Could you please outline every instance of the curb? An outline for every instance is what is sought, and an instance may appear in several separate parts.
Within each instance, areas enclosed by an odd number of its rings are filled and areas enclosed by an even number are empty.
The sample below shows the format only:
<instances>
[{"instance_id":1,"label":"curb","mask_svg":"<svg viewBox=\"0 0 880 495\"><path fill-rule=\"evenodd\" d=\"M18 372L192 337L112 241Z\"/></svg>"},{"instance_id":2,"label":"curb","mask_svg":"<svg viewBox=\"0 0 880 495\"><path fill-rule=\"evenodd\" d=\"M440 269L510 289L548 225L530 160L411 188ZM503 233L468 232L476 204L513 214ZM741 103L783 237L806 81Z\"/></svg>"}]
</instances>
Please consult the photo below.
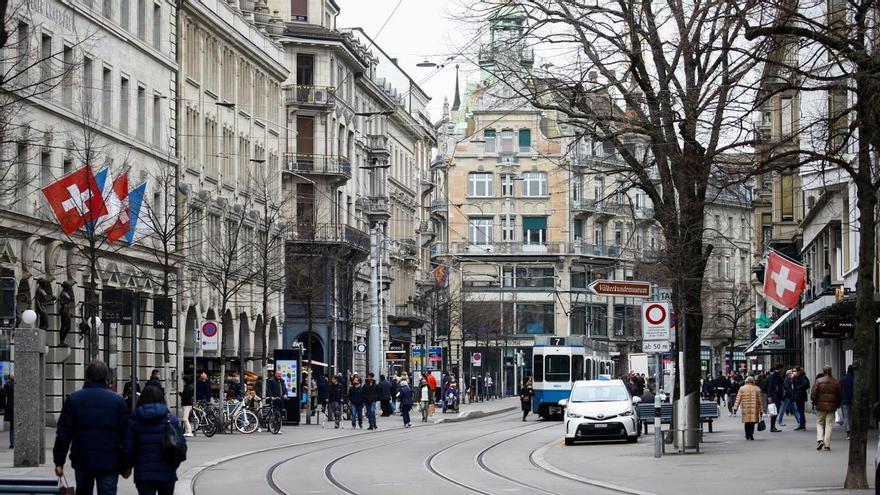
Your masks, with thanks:
<instances>
[{"instance_id":1,"label":"curb","mask_svg":"<svg viewBox=\"0 0 880 495\"><path fill-rule=\"evenodd\" d=\"M551 464L545 458L544 453L559 441L555 440L532 452L530 458L531 462L540 469L560 477L613 491L630 495L657 495L653 493L625 487L618 485L584 477L562 470Z\"/></svg>"},{"instance_id":2,"label":"curb","mask_svg":"<svg viewBox=\"0 0 880 495\"><path fill-rule=\"evenodd\" d=\"M468 411L460 413L456 416L450 417L444 417L435 421L434 424L451 423L467 421L467 420L480 418L512 411L518 409L517 405L505 408L486 412L481 410Z\"/></svg>"}]
</instances>

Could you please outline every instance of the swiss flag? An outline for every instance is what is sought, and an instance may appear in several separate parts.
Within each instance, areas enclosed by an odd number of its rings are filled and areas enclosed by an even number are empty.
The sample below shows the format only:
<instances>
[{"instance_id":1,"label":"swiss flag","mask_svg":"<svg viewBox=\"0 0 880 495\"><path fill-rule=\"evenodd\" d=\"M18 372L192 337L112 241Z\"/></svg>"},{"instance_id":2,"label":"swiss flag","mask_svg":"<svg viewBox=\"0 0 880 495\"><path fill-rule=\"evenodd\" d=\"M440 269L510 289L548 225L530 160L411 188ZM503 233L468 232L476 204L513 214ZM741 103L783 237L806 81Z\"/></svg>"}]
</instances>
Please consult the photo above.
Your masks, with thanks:
<instances>
[{"instance_id":1,"label":"swiss flag","mask_svg":"<svg viewBox=\"0 0 880 495\"><path fill-rule=\"evenodd\" d=\"M90 166L87 165L80 169L43 188L42 191L57 220L65 233L69 235L75 232L88 222L93 222L106 213L106 206Z\"/></svg>"},{"instance_id":2,"label":"swiss flag","mask_svg":"<svg viewBox=\"0 0 880 495\"><path fill-rule=\"evenodd\" d=\"M118 202L118 212L114 220L105 233L109 242L114 242L128 233L131 225L130 221L128 176L126 172L115 179L112 187L111 198Z\"/></svg>"},{"instance_id":3,"label":"swiss flag","mask_svg":"<svg viewBox=\"0 0 880 495\"><path fill-rule=\"evenodd\" d=\"M771 251L768 255L764 278L764 293L766 298L776 305L790 309L797 306L805 285L806 269L803 265L793 262L776 253Z\"/></svg>"}]
</instances>

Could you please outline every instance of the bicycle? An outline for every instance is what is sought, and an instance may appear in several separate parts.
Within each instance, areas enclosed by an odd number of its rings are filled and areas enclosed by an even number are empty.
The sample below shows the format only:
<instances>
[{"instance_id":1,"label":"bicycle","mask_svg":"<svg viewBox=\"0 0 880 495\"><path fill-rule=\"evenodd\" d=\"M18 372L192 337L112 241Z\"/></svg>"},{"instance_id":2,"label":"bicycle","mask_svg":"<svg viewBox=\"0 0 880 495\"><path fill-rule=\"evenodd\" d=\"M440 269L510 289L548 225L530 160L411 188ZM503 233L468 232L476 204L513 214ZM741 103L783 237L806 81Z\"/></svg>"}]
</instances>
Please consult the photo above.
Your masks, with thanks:
<instances>
[{"instance_id":1,"label":"bicycle","mask_svg":"<svg viewBox=\"0 0 880 495\"><path fill-rule=\"evenodd\" d=\"M195 434L207 421L206 414L207 402L196 402L193 406L189 414L189 421L191 425L192 431Z\"/></svg>"},{"instance_id":2,"label":"bicycle","mask_svg":"<svg viewBox=\"0 0 880 495\"><path fill-rule=\"evenodd\" d=\"M229 401L224 404L225 411L224 412L222 426L227 431L232 432L234 427L240 432L246 434L254 433L259 427L259 421L255 413L245 407L245 401Z\"/></svg>"},{"instance_id":3,"label":"bicycle","mask_svg":"<svg viewBox=\"0 0 880 495\"><path fill-rule=\"evenodd\" d=\"M276 434L280 433L282 421L281 413L275 407L276 401L280 401L282 399L267 397L262 405L257 411L256 415L258 419L260 427L268 429L272 434Z\"/></svg>"}]
</instances>

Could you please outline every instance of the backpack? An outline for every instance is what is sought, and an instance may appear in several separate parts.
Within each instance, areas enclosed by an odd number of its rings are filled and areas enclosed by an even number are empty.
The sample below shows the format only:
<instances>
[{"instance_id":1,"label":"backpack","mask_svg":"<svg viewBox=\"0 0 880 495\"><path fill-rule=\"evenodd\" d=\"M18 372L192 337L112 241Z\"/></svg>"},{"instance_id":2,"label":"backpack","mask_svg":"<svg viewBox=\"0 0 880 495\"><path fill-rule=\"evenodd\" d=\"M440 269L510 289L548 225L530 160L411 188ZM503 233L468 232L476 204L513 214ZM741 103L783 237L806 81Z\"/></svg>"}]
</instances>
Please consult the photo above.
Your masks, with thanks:
<instances>
[{"instance_id":1,"label":"backpack","mask_svg":"<svg viewBox=\"0 0 880 495\"><path fill-rule=\"evenodd\" d=\"M176 466L186 460L187 454L187 447L185 439L178 430L171 422L169 413L166 417L164 434L162 439L161 450L162 457L168 462Z\"/></svg>"}]
</instances>

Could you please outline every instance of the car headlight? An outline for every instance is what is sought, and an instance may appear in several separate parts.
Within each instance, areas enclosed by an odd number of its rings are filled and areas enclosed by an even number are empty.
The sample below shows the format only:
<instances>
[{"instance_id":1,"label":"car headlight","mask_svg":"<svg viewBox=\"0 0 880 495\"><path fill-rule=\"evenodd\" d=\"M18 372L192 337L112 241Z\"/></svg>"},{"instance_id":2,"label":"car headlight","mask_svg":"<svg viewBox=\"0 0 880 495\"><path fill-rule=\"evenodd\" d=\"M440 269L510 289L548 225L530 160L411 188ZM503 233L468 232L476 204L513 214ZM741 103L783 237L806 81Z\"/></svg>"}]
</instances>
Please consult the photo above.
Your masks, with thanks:
<instances>
[{"instance_id":1,"label":"car headlight","mask_svg":"<svg viewBox=\"0 0 880 495\"><path fill-rule=\"evenodd\" d=\"M575 413L570 410L567 410L566 413L566 417L571 418L581 418L584 416L583 415Z\"/></svg>"},{"instance_id":2,"label":"car headlight","mask_svg":"<svg viewBox=\"0 0 880 495\"><path fill-rule=\"evenodd\" d=\"M631 409L620 413L619 416L629 416L633 415L633 410Z\"/></svg>"}]
</instances>

